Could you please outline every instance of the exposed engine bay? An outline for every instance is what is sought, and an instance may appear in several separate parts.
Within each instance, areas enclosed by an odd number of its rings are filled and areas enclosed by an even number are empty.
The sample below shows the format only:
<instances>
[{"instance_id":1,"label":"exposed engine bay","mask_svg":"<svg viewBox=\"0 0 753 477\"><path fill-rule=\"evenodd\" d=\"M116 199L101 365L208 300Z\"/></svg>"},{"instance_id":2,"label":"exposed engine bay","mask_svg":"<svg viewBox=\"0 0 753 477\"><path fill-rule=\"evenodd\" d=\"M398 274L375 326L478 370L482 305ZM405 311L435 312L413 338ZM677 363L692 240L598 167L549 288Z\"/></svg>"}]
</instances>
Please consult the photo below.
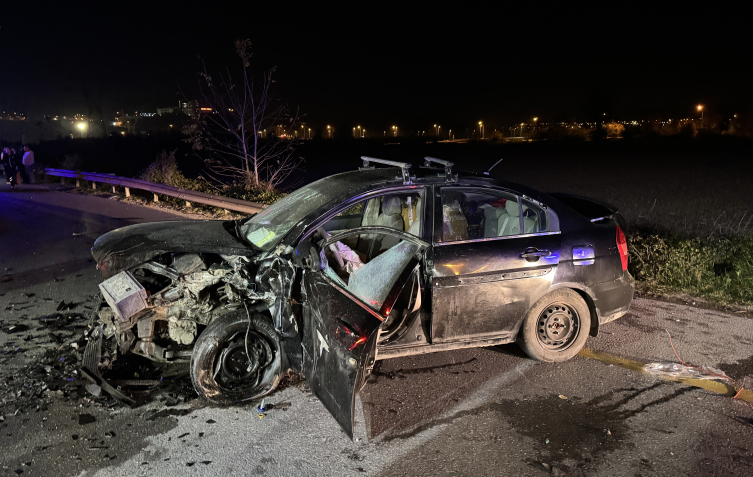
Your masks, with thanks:
<instances>
[{"instance_id":1,"label":"exposed engine bay","mask_svg":"<svg viewBox=\"0 0 753 477\"><path fill-rule=\"evenodd\" d=\"M267 309L274 305L274 295L269 291L257 292L254 280L259 265L247 257L212 254L185 253L181 254L167 254L139 265L128 271L123 271L101 283L100 288L106 303L99 309L98 316L103 326L102 334L105 339L114 339L117 344L117 353L111 358L131 352L162 363L188 361L193 343L201 330L221 315L244 307L244 301L254 310Z\"/></svg>"}]
</instances>

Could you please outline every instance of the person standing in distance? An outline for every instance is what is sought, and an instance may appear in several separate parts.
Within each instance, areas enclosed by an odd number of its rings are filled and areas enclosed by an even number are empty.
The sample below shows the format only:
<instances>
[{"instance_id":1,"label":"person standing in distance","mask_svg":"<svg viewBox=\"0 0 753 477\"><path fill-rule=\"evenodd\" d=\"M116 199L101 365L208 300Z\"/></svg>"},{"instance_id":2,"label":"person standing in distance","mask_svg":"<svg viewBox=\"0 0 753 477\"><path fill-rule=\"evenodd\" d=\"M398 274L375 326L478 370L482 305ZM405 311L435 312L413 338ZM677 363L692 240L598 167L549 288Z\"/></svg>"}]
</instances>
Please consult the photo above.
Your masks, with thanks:
<instances>
[{"instance_id":1,"label":"person standing in distance","mask_svg":"<svg viewBox=\"0 0 753 477\"><path fill-rule=\"evenodd\" d=\"M35 168L34 161L34 154L28 146L24 146L23 165L26 171L26 173L29 179L29 183L35 183L35 179L34 168Z\"/></svg>"},{"instance_id":2,"label":"person standing in distance","mask_svg":"<svg viewBox=\"0 0 753 477\"><path fill-rule=\"evenodd\" d=\"M6 177L6 184L10 184L12 188L16 188L16 169L13 156L9 148L5 147L3 151L0 154L0 163L2 163Z\"/></svg>"}]
</instances>

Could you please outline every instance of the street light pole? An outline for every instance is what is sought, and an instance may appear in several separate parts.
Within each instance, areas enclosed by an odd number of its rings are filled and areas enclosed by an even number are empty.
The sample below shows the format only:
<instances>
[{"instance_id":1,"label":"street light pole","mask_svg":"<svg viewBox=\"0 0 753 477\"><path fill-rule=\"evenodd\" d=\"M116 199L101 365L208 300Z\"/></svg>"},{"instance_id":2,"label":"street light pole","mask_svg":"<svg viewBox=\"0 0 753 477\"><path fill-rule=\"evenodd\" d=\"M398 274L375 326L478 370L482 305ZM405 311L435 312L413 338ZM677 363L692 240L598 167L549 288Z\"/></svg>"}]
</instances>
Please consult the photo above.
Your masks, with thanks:
<instances>
[{"instance_id":1,"label":"street light pole","mask_svg":"<svg viewBox=\"0 0 753 477\"><path fill-rule=\"evenodd\" d=\"M328 139L331 139L331 128L328 124L327 128L328 134Z\"/></svg>"},{"instance_id":2,"label":"street light pole","mask_svg":"<svg viewBox=\"0 0 753 477\"><path fill-rule=\"evenodd\" d=\"M484 138L484 126L482 121L479 121L479 125L480 133L482 137L483 140Z\"/></svg>"}]
</instances>

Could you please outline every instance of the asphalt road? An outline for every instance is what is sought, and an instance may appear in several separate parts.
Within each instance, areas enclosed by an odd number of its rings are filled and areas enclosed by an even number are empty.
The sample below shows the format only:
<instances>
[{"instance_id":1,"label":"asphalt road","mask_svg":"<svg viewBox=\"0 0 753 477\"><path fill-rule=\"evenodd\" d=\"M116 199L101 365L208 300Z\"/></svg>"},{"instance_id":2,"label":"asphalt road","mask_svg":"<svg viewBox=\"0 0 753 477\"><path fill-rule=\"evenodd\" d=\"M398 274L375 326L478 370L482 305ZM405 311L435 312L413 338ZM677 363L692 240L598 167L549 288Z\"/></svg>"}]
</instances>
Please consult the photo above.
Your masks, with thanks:
<instances>
[{"instance_id":1,"label":"asphalt road","mask_svg":"<svg viewBox=\"0 0 753 477\"><path fill-rule=\"evenodd\" d=\"M608 354L602 361L579 356L564 364L538 364L526 358L514 345L382 361L362 393L355 441L348 439L325 409L300 383L289 385L266 400L279 406L261 416L253 405L225 408L208 406L186 393L187 402L172 407L158 401L136 409L100 405L84 392L74 367L58 361L87 323L83 316L95 295L99 278L88 251L98 234L129 223L184 218L172 212L107 199L66 193L42 186L13 191L0 184L0 466L0 475L172 476L179 475L366 475L378 476L465 475L753 475L753 410L747 402L629 369L610 357L619 357L642 362L676 361L665 330L670 332L680 357L688 363L718 367L747 387L753 387L753 328L748 317L638 298L627 316L603 327L600 336L588 340L587 348ZM41 326L45 317L54 316L61 300L72 304L64 327ZM28 377L29 370L42 364L51 368L50 379Z\"/></svg>"}]
</instances>

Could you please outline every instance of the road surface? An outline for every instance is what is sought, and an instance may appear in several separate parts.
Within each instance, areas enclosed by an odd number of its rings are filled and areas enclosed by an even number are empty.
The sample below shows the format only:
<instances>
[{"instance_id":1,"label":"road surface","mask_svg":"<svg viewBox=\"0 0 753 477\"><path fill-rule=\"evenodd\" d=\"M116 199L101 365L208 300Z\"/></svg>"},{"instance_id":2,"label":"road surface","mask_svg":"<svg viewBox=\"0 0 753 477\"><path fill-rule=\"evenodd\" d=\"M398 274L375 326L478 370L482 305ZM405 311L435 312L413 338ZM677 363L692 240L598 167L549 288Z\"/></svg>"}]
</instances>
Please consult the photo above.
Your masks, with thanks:
<instances>
[{"instance_id":1,"label":"road surface","mask_svg":"<svg viewBox=\"0 0 753 477\"><path fill-rule=\"evenodd\" d=\"M155 402L136 409L103 406L89 399L75 373L56 357L70 348L76 332L87 324L75 314L86 312L100 281L88 250L102 232L134 222L184 219L184 215L104 198L61 192L50 186L12 190L0 185L0 423L0 475L118 476L235 475L325 476L546 475L753 475L753 408L745 401L638 372L616 358L645 362L677 361L668 339L668 330L682 359L689 363L718 367L744 385L753 387L753 325L745 316L638 298L627 316L603 327L600 335L587 341L588 349L603 353L601 360L579 356L564 364L536 364L512 345L382 361L361 394L355 441L348 439L322 405L300 383L289 385L266 399L279 407L260 416L254 405L224 408L208 406L186 393L187 403ZM71 302L69 334L51 332L38 318L54 316L61 301ZM70 378L41 384L44 379L28 377L29 370L43 362L61 369Z\"/></svg>"}]
</instances>

